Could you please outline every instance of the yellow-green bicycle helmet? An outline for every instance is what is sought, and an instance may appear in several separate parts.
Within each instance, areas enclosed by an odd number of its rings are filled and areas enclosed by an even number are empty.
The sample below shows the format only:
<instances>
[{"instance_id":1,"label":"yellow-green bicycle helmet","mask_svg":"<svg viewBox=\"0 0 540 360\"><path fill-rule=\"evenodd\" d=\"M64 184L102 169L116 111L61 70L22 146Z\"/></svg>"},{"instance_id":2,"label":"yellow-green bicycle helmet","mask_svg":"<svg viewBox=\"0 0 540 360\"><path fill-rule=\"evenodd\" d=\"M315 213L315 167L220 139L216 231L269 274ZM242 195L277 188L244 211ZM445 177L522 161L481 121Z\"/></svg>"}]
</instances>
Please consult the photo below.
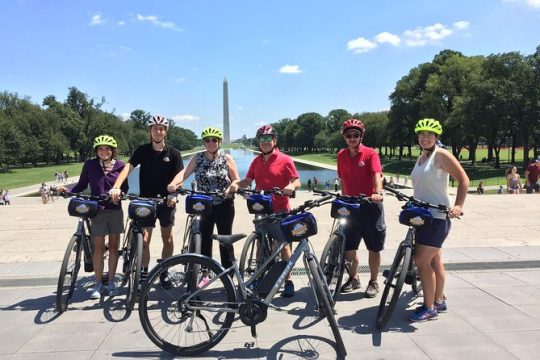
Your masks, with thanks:
<instances>
[{"instance_id":1,"label":"yellow-green bicycle helmet","mask_svg":"<svg viewBox=\"0 0 540 360\"><path fill-rule=\"evenodd\" d=\"M100 135L95 138L93 146L94 149L98 147L99 146L108 146L114 149L117 148L117 143L113 137L106 135Z\"/></svg>"},{"instance_id":2,"label":"yellow-green bicycle helmet","mask_svg":"<svg viewBox=\"0 0 540 360\"><path fill-rule=\"evenodd\" d=\"M201 134L201 138L203 139L211 137L213 137L217 138L221 140L223 139L223 134L221 130L217 128L213 127L208 127L203 130Z\"/></svg>"},{"instance_id":3,"label":"yellow-green bicycle helmet","mask_svg":"<svg viewBox=\"0 0 540 360\"><path fill-rule=\"evenodd\" d=\"M438 135L441 135L443 131L441 125L438 120L427 118L426 119L422 119L417 122L415 129L415 133L419 133L421 131L427 131L432 132Z\"/></svg>"}]
</instances>

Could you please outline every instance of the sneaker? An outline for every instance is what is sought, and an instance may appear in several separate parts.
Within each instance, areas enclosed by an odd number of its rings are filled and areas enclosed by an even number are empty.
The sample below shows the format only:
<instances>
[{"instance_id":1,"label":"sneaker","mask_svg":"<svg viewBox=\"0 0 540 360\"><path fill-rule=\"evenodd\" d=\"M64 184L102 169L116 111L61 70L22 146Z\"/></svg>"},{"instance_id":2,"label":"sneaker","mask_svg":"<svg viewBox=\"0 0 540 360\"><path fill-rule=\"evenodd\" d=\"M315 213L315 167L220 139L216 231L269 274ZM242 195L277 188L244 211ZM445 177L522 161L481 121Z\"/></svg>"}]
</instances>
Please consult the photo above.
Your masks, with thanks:
<instances>
[{"instance_id":1,"label":"sneaker","mask_svg":"<svg viewBox=\"0 0 540 360\"><path fill-rule=\"evenodd\" d=\"M378 294L379 290L379 287L377 282L373 280L370 280L366 289L365 293L365 297L369 298L373 298L374 297Z\"/></svg>"},{"instance_id":2,"label":"sneaker","mask_svg":"<svg viewBox=\"0 0 540 360\"><path fill-rule=\"evenodd\" d=\"M438 313L443 313L447 312L447 305L445 300L441 301L443 302L439 302L435 301L434 304L435 311L436 309Z\"/></svg>"},{"instance_id":3,"label":"sneaker","mask_svg":"<svg viewBox=\"0 0 540 360\"><path fill-rule=\"evenodd\" d=\"M295 292L294 285L293 281L289 280L288 279L285 283L284 289L281 295L284 297L293 297Z\"/></svg>"},{"instance_id":4,"label":"sneaker","mask_svg":"<svg viewBox=\"0 0 540 360\"><path fill-rule=\"evenodd\" d=\"M354 290L360 289L361 285L360 280L357 278L353 278L349 277L349 278L342 286L340 291L342 292L340 293L345 293L350 292Z\"/></svg>"},{"instance_id":5,"label":"sneaker","mask_svg":"<svg viewBox=\"0 0 540 360\"><path fill-rule=\"evenodd\" d=\"M210 278L207 276L203 276L197 286L199 288L201 288L205 286L210 282Z\"/></svg>"},{"instance_id":6,"label":"sneaker","mask_svg":"<svg viewBox=\"0 0 540 360\"><path fill-rule=\"evenodd\" d=\"M166 271L160 274L160 283L163 288L167 290L171 288L172 288L172 282L169 275L168 271Z\"/></svg>"},{"instance_id":7,"label":"sneaker","mask_svg":"<svg viewBox=\"0 0 540 360\"><path fill-rule=\"evenodd\" d=\"M431 320L435 320L438 318L438 314L436 309L435 308L431 309L424 306L421 306L415 310L411 316L409 316L408 320L412 322L421 322Z\"/></svg>"},{"instance_id":8,"label":"sneaker","mask_svg":"<svg viewBox=\"0 0 540 360\"><path fill-rule=\"evenodd\" d=\"M118 295L118 291L113 281L110 281L108 287L108 293L110 297L113 297Z\"/></svg>"},{"instance_id":9,"label":"sneaker","mask_svg":"<svg viewBox=\"0 0 540 360\"><path fill-rule=\"evenodd\" d=\"M95 299L93 300L99 299L101 298L101 294L103 287L103 285L101 284L96 284L90 296L90 299Z\"/></svg>"}]
</instances>

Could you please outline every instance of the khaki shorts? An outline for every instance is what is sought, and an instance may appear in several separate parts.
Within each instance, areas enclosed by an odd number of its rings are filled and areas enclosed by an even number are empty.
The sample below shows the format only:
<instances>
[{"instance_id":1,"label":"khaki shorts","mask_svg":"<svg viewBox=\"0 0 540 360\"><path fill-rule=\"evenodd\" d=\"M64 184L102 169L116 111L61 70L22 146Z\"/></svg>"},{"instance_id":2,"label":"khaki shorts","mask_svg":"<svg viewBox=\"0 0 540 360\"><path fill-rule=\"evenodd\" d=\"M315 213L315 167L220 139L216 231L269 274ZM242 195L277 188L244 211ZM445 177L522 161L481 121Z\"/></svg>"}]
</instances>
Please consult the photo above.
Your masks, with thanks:
<instances>
[{"instance_id":1,"label":"khaki shorts","mask_svg":"<svg viewBox=\"0 0 540 360\"><path fill-rule=\"evenodd\" d=\"M122 209L113 210L105 209L100 209L95 217L91 219L91 236L103 236L111 234L119 234L124 232L123 213Z\"/></svg>"}]
</instances>

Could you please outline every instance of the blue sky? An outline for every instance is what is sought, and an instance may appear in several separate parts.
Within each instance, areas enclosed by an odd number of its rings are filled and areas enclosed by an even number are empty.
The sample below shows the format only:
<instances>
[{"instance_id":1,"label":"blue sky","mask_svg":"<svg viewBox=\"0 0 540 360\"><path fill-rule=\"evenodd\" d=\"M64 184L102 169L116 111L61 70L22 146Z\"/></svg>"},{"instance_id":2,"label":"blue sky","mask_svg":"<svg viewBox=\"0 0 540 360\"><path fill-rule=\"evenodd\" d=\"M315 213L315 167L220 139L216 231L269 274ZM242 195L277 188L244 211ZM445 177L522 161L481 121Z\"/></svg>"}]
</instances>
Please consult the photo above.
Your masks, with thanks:
<instances>
[{"instance_id":1,"label":"blue sky","mask_svg":"<svg viewBox=\"0 0 540 360\"><path fill-rule=\"evenodd\" d=\"M180 125L198 133L206 126L222 126L222 81L227 76L229 86L231 137L252 136L259 125L314 111L326 116L332 109L343 108L351 112L377 111L389 108L388 97L398 80L420 63L429 62L442 49L452 49L468 55L484 55L513 51L531 55L540 43L540 0L442 0L346 1L196 0L143 1L125 0L1 0L0 5L0 89L31 97L32 102L41 103L46 95L55 95L59 101L65 100L69 86L73 86L97 99L106 97L105 109L127 117L132 110L139 109L173 118Z\"/></svg>"}]
</instances>

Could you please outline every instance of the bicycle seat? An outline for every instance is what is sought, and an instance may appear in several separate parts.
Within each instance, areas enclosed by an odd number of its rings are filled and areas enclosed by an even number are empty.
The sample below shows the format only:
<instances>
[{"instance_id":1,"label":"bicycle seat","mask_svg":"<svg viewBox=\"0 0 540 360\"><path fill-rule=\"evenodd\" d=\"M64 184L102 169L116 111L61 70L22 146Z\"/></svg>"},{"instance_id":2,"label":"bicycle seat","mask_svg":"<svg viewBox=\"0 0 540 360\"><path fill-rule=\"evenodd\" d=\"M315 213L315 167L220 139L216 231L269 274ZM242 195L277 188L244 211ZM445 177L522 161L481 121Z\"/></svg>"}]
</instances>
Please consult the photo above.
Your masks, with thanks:
<instances>
[{"instance_id":1,"label":"bicycle seat","mask_svg":"<svg viewBox=\"0 0 540 360\"><path fill-rule=\"evenodd\" d=\"M247 236L246 234L241 234L223 235L213 234L211 238L217 240L221 243L227 245L231 245Z\"/></svg>"}]
</instances>

